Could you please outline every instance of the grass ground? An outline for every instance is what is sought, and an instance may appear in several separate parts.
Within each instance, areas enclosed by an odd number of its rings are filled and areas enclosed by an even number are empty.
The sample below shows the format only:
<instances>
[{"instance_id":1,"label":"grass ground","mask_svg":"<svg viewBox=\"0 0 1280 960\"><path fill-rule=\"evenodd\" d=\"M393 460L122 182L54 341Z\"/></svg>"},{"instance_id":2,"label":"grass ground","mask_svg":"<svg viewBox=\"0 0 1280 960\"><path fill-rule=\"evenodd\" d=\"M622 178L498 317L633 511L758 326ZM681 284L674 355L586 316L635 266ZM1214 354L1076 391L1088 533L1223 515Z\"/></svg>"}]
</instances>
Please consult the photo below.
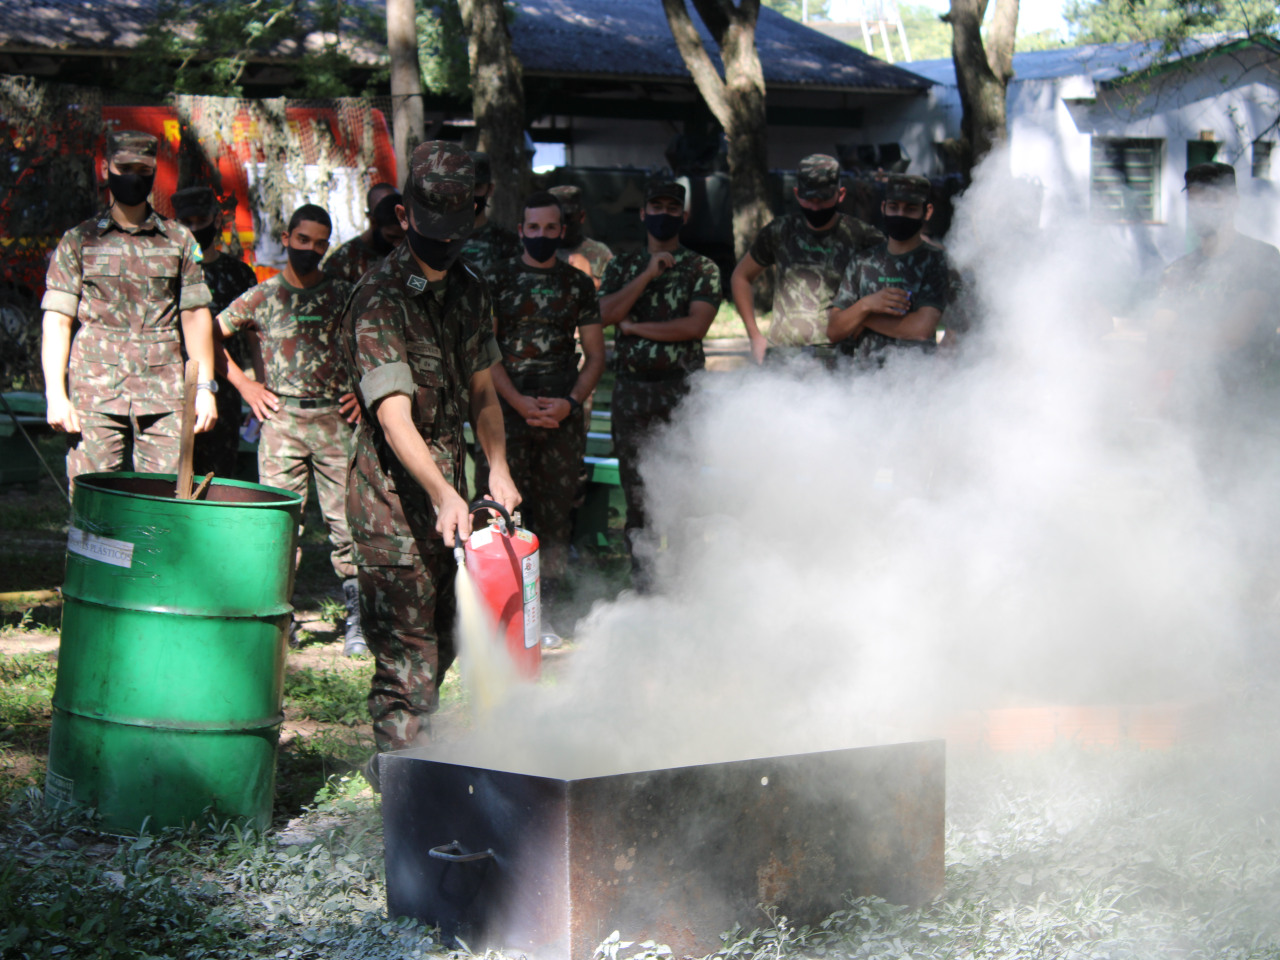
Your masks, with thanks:
<instances>
[{"instance_id":1,"label":"grass ground","mask_svg":"<svg viewBox=\"0 0 1280 960\"><path fill-rule=\"evenodd\" d=\"M924 960L1067 958L1280 960L1280 782L1274 745L1280 691L1261 680L1233 703L1214 734L1164 751L1089 750L1068 745L1038 754L952 750L949 760L945 894L918 910L858 898L821 924L805 927L763 910L758 928L728 931L719 958L767 960L808 957L865 957ZM176 831L121 839L96 832L91 813L45 811L41 795L57 661L57 594L33 593L0 603L0 958L398 958L449 954L428 928L386 918L379 802L353 768L371 750L363 710L369 663L339 656L339 610L325 542L314 518L306 537L297 598L306 633L302 647L290 652L276 803L270 828L262 834L225 822L199 834ZM60 579L66 513L51 483L32 492L0 491L0 592L50 590ZM619 555L606 552L574 603L619 583ZM663 956L661 945L630 943L623 931L601 947L602 958ZM442 721L466 724L463 692L451 681L445 685Z\"/></svg>"}]
</instances>

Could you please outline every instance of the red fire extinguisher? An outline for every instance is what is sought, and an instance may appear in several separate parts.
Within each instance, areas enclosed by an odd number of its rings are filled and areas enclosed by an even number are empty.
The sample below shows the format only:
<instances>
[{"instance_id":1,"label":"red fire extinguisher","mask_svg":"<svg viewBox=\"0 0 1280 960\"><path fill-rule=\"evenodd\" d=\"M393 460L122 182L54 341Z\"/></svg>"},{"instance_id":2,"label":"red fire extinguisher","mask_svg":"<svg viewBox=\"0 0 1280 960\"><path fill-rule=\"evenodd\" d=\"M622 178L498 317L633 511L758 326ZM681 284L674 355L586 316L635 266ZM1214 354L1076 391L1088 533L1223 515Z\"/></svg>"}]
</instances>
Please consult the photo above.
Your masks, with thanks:
<instances>
[{"instance_id":1,"label":"red fire extinguisher","mask_svg":"<svg viewBox=\"0 0 1280 960\"><path fill-rule=\"evenodd\" d=\"M516 525L508 511L501 504L482 498L469 505L472 516L488 507L499 512L502 518L475 529L463 543L464 562L482 600L496 622L499 641L505 638L508 652L522 678L532 680L539 676L541 665L540 568L538 539L533 533Z\"/></svg>"}]
</instances>

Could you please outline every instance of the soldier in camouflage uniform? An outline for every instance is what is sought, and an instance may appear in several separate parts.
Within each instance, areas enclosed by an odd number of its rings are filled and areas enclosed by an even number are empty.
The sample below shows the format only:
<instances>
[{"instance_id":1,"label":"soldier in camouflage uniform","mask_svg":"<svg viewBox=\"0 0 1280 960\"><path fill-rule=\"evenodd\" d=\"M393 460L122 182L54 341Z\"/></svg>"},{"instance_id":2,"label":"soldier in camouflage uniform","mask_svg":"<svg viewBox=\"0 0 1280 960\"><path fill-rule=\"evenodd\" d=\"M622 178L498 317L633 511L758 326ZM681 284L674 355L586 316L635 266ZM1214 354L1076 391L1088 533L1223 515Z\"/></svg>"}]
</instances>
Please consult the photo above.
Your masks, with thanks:
<instances>
[{"instance_id":1,"label":"soldier in camouflage uniform","mask_svg":"<svg viewBox=\"0 0 1280 960\"><path fill-rule=\"evenodd\" d=\"M604 371L605 348L595 287L586 275L555 256L562 232L561 210L554 196L544 191L528 197L519 231L525 249L522 257L498 263L486 275L493 296L495 331L503 362L492 369L493 382L502 401L508 460L512 477L523 497L525 524L539 537L543 597L552 600L560 589L567 559L572 510L586 441L583 405ZM579 372L574 331L580 334L585 362Z\"/></svg>"},{"instance_id":2,"label":"soldier in camouflage uniform","mask_svg":"<svg viewBox=\"0 0 1280 960\"><path fill-rule=\"evenodd\" d=\"M359 420L358 406L339 350L337 322L353 287L345 281L326 276L319 268L332 226L328 213L319 206L307 204L295 211L282 238L288 259L283 271L236 299L218 318L220 336L230 337L242 330L254 330L260 339L261 366L251 382L233 362L227 362L228 375L263 424L258 446L260 482L299 494L306 503L309 481L314 479L321 513L328 525L333 569L342 581L349 614L343 652L350 656L368 653L360 631L356 569L346 515L347 469L353 447L351 425Z\"/></svg>"},{"instance_id":3,"label":"soldier in camouflage uniform","mask_svg":"<svg viewBox=\"0 0 1280 960\"><path fill-rule=\"evenodd\" d=\"M231 302L258 283L254 269L239 258L223 254L217 247L223 231L222 212L213 189L207 186L194 186L175 192L171 198L176 219L191 230L201 249L203 274L211 295L211 311L215 317L229 306ZM233 476L236 472L240 441L241 397L223 373L216 376L218 387L216 394L218 419L213 429L196 437L193 458L195 476L205 476L209 471L223 477ZM237 366L243 367L246 362L237 342L223 345Z\"/></svg>"},{"instance_id":4,"label":"soldier in camouflage uniform","mask_svg":"<svg viewBox=\"0 0 1280 960\"><path fill-rule=\"evenodd\" d=\"M363 418L349 475L347 513L355 546L365 637L377 661L369 701L378 750L398 749L429 740L428 716L438 704L438 685L454 658L455 564L451 551L457 533L468 536L472 527L466 495L463 423L469 417L490 463L489 495L511 510L520 500L507 468L501 411L489 369L501 359L493 333L490 295L484 282L458 255L474 221L472 160L458 145L434 140L414 150L404 201L397 214L406 230L406 242L360 281L344 312L342 334L352 380L357 383Z\"/></svg>"},{"instance_id":5,"label":"soldier in camouflage uniform","mask_svg":"<svg viewBox=\"0 0 1280 960\"><path fill-rule=\"evenodd\" d=\"M755 362L800 354L834 358L834 350L826 342L826 314L852 257L884 241L883 234L857 218L838 211L847 191L839 183L840 163L833 157L815 154L801 160L794 192L801 211L780 217L763 227L733 272L730 285L736 308L746 328ZM770 330L767 338L760 332L755 317L753 285L765 269L776 264L777 272Z\"/></svg>"},{"instance_id":6,"label":"soldier in camouflage uniform","mask_svg":"<svg viewBox=\"0 0 1280 960\"><path fill-rule=\"evenodd\" d=\"M158 143L154 135L122 130L108 135L104 169L112 195L111 207L68 231L58 244L49 267L43 302L43 369L50 426L75 437L66 461L70 481L83 472L127 470L130 447L136 471L177 473L184 376L183 345L199 367L195 430L202 434L216 423L213 338L209 291L202 274L200 248L188 228L160 217L147 201L154 180ZM81 326L72 344L72 326L77 320Z\"/></svg>"},{"instance_id":7,"label":"soldier in camouflage uniform","mask_svg":"<svg viewBox=\"0 0 1280 960\"><path fill-rule=\"evenodd\" d=\"M330 252L321 265L325 275L355 284L373 266L403 242L404 234L395 214L395 208L403 203L399 192L391 184L381 183L373 186L366 194L369 226L363 233Z\"/></svg>"},{"instance_id":8,"label":"soldier in camouflage uniform","mask_svg":"<svg viewBox=\"0 0 1280 960\"><path fill-rule=\"evenodd\" d=\"M474 203L475 223L473 231L463 244L461 257L482 273L498 262L520 256L522 252L522 246L518 236L512 231L489 220L486 211L487 204L494 191L489 156L482 152L472 152L471 156L475 177Z\"/></svg>"},{"instance_id":9,"label":"soldier in camouflage uniform","mask_svg":"<svg viewBox=\"0 0 1280 960\"><path fill-rule=\"evenodd\" d=\"M888 241L854 258L849 265L828 314L828 336L844 356L851 357L856 367L867 369L881 368L893 352L902 350L932 352L936 349L936 331L952 298L953 275L943 250L925 242L921 232L932 213L929 181L923 177L899 174L889 176L882 208Z\"/></svg>"},{"instance_id":10,"label":"soldier in camouflage uniform","mask_svg":"<svg viewBox=\"0 0 1280 960\"><path fill-rule=\"evenodd\" d=\"M669 421L674 410L689 390L689 376L705 367L702 340L711 325L722 298L720 274L714 262L679 245L679 232L688 218L683 185L666 181L648 184L641 216L647 231L647 250L618 255L607 265L599 292L603 323L617 326L614 365L616 380L612 398L612 435L627 506L626 527L628 547L632 550L633 579L641 588L647 584L647 574L634 555L635 540L645 525L644 494L639 473L641 446L654 429Z\"/></svg>"},{"instance_id":11,"label":"soldier in camouflage uniform","mask_svg":"<svg viewBox=\"0 0 1280 960\"><path fill-rule=\"evenodd\" d=\"M583 206L581 188L575 185L560 185L551 188L549 192L558 200L565 219L565 227L561 245L557 252L557 257L569 263L592 278L594 286L598 291L604 270L613 255L609 247L601 242L586 236L585 231L586 212Z\"/></svg>"}]
</instances>

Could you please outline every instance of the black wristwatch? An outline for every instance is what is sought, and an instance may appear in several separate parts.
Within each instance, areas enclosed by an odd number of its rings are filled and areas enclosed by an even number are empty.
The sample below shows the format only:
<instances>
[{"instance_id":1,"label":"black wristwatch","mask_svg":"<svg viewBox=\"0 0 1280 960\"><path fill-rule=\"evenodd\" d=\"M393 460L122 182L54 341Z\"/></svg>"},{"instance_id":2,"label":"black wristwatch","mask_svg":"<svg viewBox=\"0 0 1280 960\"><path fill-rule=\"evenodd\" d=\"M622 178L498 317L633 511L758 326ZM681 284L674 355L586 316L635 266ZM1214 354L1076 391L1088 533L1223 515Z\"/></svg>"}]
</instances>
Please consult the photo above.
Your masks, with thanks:
<instances>
[{"instance_id":1,"label":"black wristwatch","mask_svg":"<svg viewBox=\"0 0 1280 960\"><path fill-rule=\"evenodd\" d=\"M567 395L566 399L569 404L571 409L571 413L575 413L580 412L583 408L583 404L571 395Z\"/></svg>"}]
</instances>

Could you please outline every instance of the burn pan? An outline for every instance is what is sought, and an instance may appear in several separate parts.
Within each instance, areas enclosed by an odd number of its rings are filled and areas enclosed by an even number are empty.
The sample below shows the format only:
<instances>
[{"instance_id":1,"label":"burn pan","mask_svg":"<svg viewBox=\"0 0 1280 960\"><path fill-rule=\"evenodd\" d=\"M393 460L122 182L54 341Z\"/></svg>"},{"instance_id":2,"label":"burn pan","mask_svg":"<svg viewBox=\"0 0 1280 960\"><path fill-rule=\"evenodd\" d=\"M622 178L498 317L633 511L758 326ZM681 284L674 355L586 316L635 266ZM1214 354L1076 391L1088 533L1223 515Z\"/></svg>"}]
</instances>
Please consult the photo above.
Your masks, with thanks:
<instances>
[{"instance_id":1,"label":"burn pan","mask_svg":"<svg viewBox=\"0 0 1280 960\"><path fill-rule=\"evenodd\" d=\"M772 906L796 923L813 923L844 907L844 895L872 895L915 906L941 895L944 879L944 742L929 741L570 779L542 776L434 759L416 750L385 754L380 760L389 913L438 925L446 938L463 940L473 950L499 949L543 960L590 960L598 944L618 929L626 939L665 942L677 955L705 955L720 946L720 934L734 926L760 926L760 905Z\"/></svg>"}]
</instances>

